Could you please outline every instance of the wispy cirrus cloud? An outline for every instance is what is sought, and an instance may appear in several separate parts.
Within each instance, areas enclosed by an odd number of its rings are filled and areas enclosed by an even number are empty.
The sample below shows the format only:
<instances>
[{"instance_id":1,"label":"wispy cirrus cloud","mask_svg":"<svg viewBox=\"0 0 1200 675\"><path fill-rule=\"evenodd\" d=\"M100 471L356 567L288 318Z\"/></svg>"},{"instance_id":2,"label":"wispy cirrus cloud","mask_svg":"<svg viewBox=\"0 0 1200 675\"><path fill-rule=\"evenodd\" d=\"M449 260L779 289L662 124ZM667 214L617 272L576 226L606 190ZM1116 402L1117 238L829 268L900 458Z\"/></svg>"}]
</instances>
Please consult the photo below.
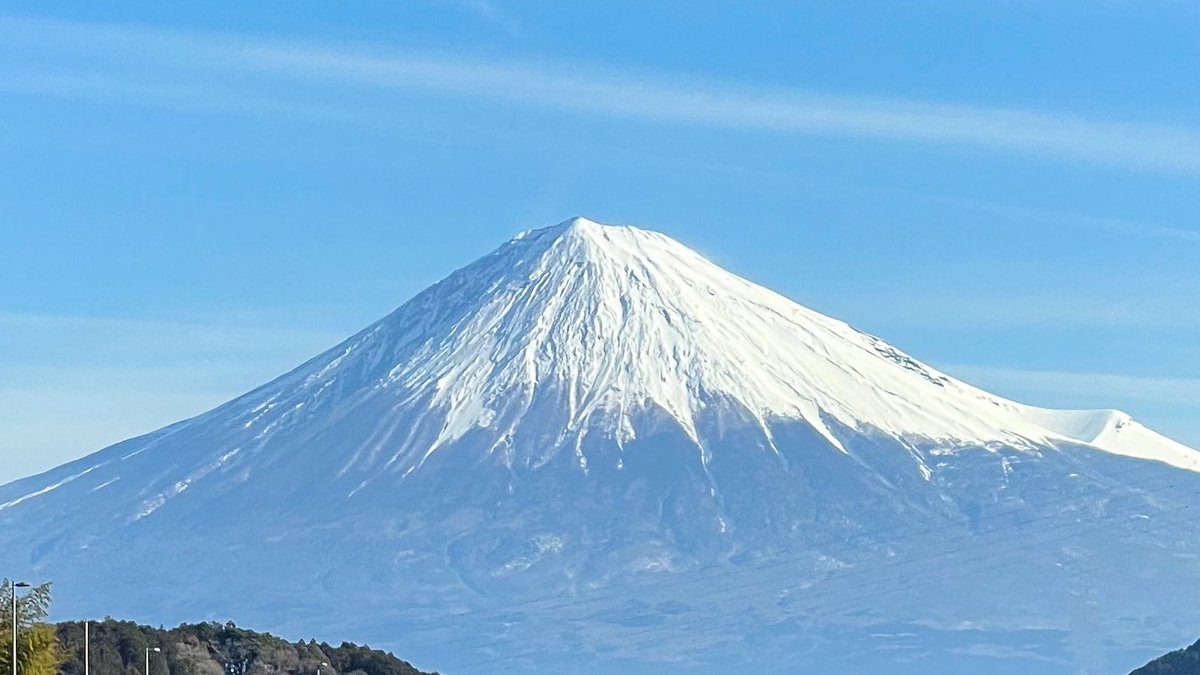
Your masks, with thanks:
<instances>
[{"instance_id":1,"label":"wispy cirrus cloud","mask_svg":"<svg viewBox=\"0 0 1200 675\"><path fill-rule=\"evenodd\" d=\"M955 205L974 211L1003 217L1011 220L1046 226L1075 228L1114 233L1133 237L1159 239L1200 245L1200 230L1167 224L1110 217L1102 217L1044 209L1021 207L1005 204L963 200L934 195L919 195L921 199Z\"/></svg>"},{"instance_id":2,"label":"wispy cirrus cloud","mask_svg":"<svg viewBox=\"0 0 1200 675\"><path fill-rule=\"evenodd\" d=\"M653 164L677 170L698 169L784 187L806 185L826 190L835 190L858 198L895 200L901 199L957 209L965 212L996 216L1010 222L1045 227L1061 227L1194 244L1200 244L1200 230L1173 224L1070 212L1043 208L1033 208L1004 203L962 198L905 189L876 187L815 178L800 173L718 162L685 161L653 154L624 151L625 159L642 165Z\"/></svg>"},{"instance_id":3,"label":"wispy cirrus cloud","mask_svg":"<svg viewBox=\"0 0 1200 675\"><path fill-rule=\"evenodd\" d=\"M852 291L829 295L824 300L834 302L832 307L817 307L844 317L869 317L874 323L888 327L938 326L948 329L1004 330L1017 328L1051 330L1108 329L1182 333L1200 330L1200 318L1194 302L1187 298L1115 299L1080 293L977 294L944 289L937 292L913 293L902 288L891 292L875 292L868 296Z\"/></svg>"},{"instance_id":4,"label":"wispy cirrus cloud","mask_svg":"<svg viewBox=\"0 0 1200 675\"><path fill-rule=\"evenodd\" d=\"M1086 398L1105 396L1130 400L1190 404L1200 400L1200 378L1189 377L1147 376L1113 373L1025 369L1006 367L954 364L949 364L941 367L959 378L975 383L985 383L993 387L1028 390Z\"/></svg>"},{"instance_id":5,"label":"wispy cirrus cloud","mask_svg":"<svg viewBox=\"0 0 1200 675\"><path fill-rule=\"evenodd\" d=\"M443 4L455 7L469 14L484 23L499 29L511 36L515 36L521 33L523 27L520 21L498 4L489 0L439 0L439 4Z\"/></svg>"},{"instance_id":6,"label":"wispy cirrus cloud","mask_svg":"<svg viewBox=\"0 0 1200 675\"><path fill-rule=\"evenodd\" d=\"M408 54L361 48L325 46L228 35L2 17L0 39L22 42L39 50L69 50L79 55L99 51L158 68L164 63L172 63L171 79L187 71L235 73L311 84L334 83L371 90L413 92L498 101L513 105L652 123L752 130L783 134L872 139L953 145L1127 169L1180 173L1200 173L1200 129L1187 126L1095 119L1068 113L928 101L854 96L681 78L668 74L617 72L587 65L472 58L443 54ZM145 76L162 77L161 69Z\"/></svg>"},{"instance_id":7,"label":"wispy cirrus cloud","mask_svg":"<svg viewBox=\"0 0 1200 675\"><path fill-rule=\"evenodd\" d=\"M0 484L65 462L129 437L199 414L275 377L344 338L348 330L306 327L301 317L242 315L225 311L191 321L0 311L0 351L7 357L0 361L0 458Z\"/></svg>"},{"instance_id":8,"label":"wispy cirrus cloud","mask_svg":"<svg viewBox=\"0 0 1200 675\"><path fill-rule=\"evenodd\" d=\"M274 325L255 315L240 316L238 322L209 317L190 321L17 312L0 310L0 344L12 349L17 340L21 340L32 348L40 347L47 350L67 342L110 344L128 353L143 353L157 344L156 351L177 354L180 360L188 360L192 351L208 353L224 350L234 353L274 351L298 345L312 356L320 349L331 346L346 336L340 331L315 329L295 325ZM44 355L30 351L27 362Z\"/></svg>"},{"instance_id":9,"label":"wispy cirrus cloud","mask_svg":"<svg viewBox=\"0 0 1200 675\"><path fill-rule=\"evenodd\" d=\"M1150 428L1200 451L1200 427L1194 415L1194 406L1200 399L1200 377L1149 375L1122 373L1029 369L1006 366L959 364L939 364L939 368L955 377L993 393L1026 403L1054 408L1099 409L1121 409L1132 414Z\"/></svg>"}]
</instances>

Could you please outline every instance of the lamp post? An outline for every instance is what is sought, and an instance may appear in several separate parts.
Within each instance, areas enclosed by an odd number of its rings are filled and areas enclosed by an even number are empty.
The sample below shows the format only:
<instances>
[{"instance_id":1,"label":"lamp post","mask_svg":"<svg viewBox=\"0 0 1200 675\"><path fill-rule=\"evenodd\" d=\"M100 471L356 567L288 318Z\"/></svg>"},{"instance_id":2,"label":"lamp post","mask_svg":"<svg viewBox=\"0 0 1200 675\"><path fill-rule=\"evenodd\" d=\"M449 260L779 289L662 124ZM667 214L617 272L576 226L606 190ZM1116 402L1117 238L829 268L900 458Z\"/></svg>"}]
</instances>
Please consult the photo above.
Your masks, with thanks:
<instances>
[{"instance_id":1,"label":"lamp post","mask_svg":"<svg viewBox=\"0 0 1200 675\"><path fill-rule=\"evenodd\" d=\"M145 675L149 675L149 656L150 652L161 652L161 649L158 647L147 647L145 650Z\"/></svg>"},{"instance_id":2,"label":"lamp post","mask_svg":"<svg viewBox=\"0 0 1200 675\"><path fill-rule=\"evenodd\" d=\"M23 582L13 582L11 588L12 612L12 644L11 649L12 675L17 675L17 626L18 622L17 617L17 588L29 588L30 584Z\"/></svg>"},{"instance_id":3,"label":"lamp post","mask_svg":"<svg viewBox=\"0 0 1200 675\"><path fill-rule=\"evenodd\" d=\"M324 667L329 667L329 664L326 662L321 662L317 669L317 675L321 675L321 668Z\"/></svg>"}]
</instances>

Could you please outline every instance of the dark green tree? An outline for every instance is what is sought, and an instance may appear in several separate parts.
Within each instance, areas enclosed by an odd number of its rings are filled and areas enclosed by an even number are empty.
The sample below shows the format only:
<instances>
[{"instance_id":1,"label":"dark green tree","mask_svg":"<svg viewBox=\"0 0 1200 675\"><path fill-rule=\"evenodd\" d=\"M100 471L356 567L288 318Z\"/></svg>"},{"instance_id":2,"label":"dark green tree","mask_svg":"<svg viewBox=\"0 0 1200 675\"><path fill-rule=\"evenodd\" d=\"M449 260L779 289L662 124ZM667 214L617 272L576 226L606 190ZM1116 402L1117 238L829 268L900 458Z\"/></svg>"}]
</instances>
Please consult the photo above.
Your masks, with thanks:
<instances>
[{"instance_id":1,"label":"dark green tree","mask_svg":"<svg viewBox=\"0 0 1200 675\"><path fill-rule=\"evenodd\" d=\"M50 606L51 596L49 582L28 589L25 594L18 593L16 607L17 639L17 672L21 675L56 675L63 658L54 627L46 624L45 619ZM14 588L12 580L4 579L0 584L0 662L0 672L7 673L12 669L12 638L13 606L11 601Z\"/></svg>"},{"instance_id":2,"label":"dark green tree","mask_svg":"<svg viewBox=\"0 0 1200 675\"><path fill-rule=\"evenodd\" d=\"M151 656L151 675L313 675L323 662L331 666L321 669L323 675L426 675L411 665L387 653L347 643L337 647L311 642L293 643L271 635L240 628L231 623L185 624L173 629L157 629L128 622L107 619L90 623L90 672L105 675L141 675L146 647L158 647L162 651ZM65 622L57 625L58 636L67 657L61 668L60 675L83 675L83 623Z\"/></svg>"}]
</instances>

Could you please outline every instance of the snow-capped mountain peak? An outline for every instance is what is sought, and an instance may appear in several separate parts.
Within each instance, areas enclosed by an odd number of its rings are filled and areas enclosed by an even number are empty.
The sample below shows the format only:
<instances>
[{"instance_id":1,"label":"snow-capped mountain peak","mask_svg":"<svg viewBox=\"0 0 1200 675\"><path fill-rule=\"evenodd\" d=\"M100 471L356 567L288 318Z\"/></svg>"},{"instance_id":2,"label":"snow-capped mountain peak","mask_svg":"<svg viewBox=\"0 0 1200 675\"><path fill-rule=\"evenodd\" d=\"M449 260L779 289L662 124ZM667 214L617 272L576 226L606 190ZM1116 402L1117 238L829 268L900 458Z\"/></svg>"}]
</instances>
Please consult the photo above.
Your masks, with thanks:
<instances>
[{"instance_id":1,"label":"snow-capped mountain peak","mask_svg":"<svg viewBox=\"0 0 1200 675\"><path fill-rule=\"evenodd\" d=\"M469 435L486 436L489 453L499 453L506 463L539 464L563 449L574 453L581 468L588 468L584 438L596 434L623 445L654 417L676 424L697 446L704 447L696 418L715 407L731 409L755 425L771 448L773 422L802 420L839 451L846 433L881 435L924 448L1002 445L1029 448L1065 440L1086 443L1116 453L1153 458L1190 469L1200 469L1196 454L1155 440L1153 453L1129 448L1119 435L1090 433L1109 413L1050 413L987 394L924 365L890 345L723 270L694 251L661 234L632 227L604 225L578 217L548 228L527 231L422 293L377 324L242 404L244 424L271 424L263 409L312 413L334 381L358 398L384 398L407 413L406 431L386 434L368 452L358 451L346 466L365 460L408 474L439 450Z\"/></svg>"},{"instance_id":2,"label":"snow-capped mountain peak","mask_svg":"<svg viewBox=\"0 0 1200 675\"><path fill-rule=\"evenodd\" d=\"M689 665L738 634L753 658L795 672L826 669L792 664L815 643L797 644L797 631L864 627L873 646L880 634L969 629L972 646L980 617L1005 632L1058 626L1087 633L1079 618L1107 608L1107 625L1162 633L1161 623L1142 621L1150 610L1194 629L1200 540L1190 513L1200 476L1200 455L1115 411L1054 411L1017 404L960 382L878 339L732 274L663 234L578 219L523 233L412 298L394 312L283 376L205 414L107 448L43 474L0 487L0 565L26 578L53 578L68 616L125 615L154 622L234 616L298 636L320 634L336 619L346 633L418 640L461 672L495 672L494 653L571 651L566 672L578 672L581 652L620 663L642 630L687 643L663 646L663 660ZM1181 571L1181 583L1137 583L1146 570ZM813 662L870 651L832 646ZM1106 519L1080 532L1083 517Z\"/></svg>"}]
</instances>

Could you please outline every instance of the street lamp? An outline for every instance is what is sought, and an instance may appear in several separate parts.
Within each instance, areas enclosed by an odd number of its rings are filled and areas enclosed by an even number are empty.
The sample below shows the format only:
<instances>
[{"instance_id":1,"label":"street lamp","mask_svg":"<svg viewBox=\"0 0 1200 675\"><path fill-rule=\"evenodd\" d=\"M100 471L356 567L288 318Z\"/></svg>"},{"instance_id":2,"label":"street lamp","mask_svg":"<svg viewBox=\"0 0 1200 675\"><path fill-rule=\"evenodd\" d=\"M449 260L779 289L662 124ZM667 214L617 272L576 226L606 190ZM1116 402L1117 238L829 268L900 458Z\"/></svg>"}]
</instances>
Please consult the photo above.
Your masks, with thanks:
<instances>
[{"instance_id":1,"label":"street lamp","mask_svg":"<svg viewBox=\"0 0 1200 675\"><path fill-rule=\"evenodd\" d=\"M324 667L329 667L329 664L326 662L321 662L317 669L317 675L321 675L321 668Z\"/></svg>"},{"instance_id":2,"label":"street lamp","mask_svg":"<svg viewBox=\"0 0 1200 675\"><path fill-rule=\"evenodd\" d=\"M12 609L12 647L11 651L12 669L12 675L17 675L17 588L29 588L30 584L23 582L13 582L11 587Z\"/></svg>"},{"instance_id":3,"label":"street lamp","mask_svg":"<svg viewBox=\"0 0 1200 675\"><path fill-rule=\"evenodd\" d=\"M149 655L152 651L157 653L162 651L159 647L147 647L145 650L145 675L149 675Z\"/></svg>"}]
</instances>

